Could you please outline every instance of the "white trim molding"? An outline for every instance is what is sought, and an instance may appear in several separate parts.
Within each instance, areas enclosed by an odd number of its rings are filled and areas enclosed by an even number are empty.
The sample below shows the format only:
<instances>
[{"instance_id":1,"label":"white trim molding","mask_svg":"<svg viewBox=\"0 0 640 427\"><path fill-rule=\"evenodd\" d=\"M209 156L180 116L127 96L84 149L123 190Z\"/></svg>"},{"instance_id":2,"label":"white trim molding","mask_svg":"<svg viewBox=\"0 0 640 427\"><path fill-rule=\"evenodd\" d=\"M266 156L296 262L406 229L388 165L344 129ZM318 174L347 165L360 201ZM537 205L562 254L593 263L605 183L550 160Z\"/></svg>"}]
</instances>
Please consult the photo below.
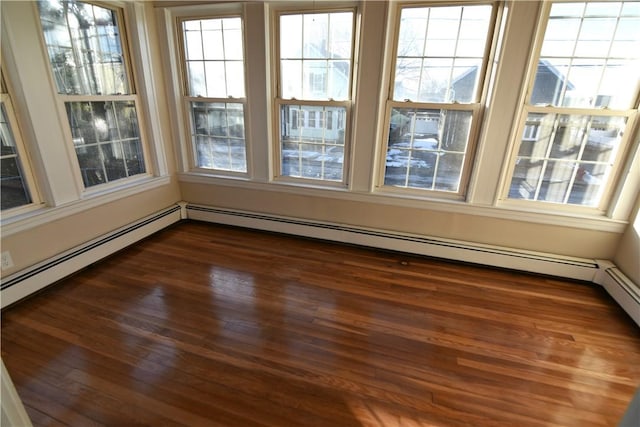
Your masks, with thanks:
<instances>
[{"instance_id":1,"label":"white trim molding","mask_svg":"<svg viewBox=\"0 0 640 427\"><path fill-rule=\"evenodd\" d=\"M56 282L61 279L134 243L181 220L181 208L178 204L163 210L106 234L11 275L3 278L0 287L0 293L1 307L4 308Z\"/></svg>"},{"instance_id":2,"label":"white trim molding","mask_svg":"<svg viewBox=\"0 0 640 427\"><path fill-rule=\"evenodd\" d=\"M310 220L204 206L186 203L183 208L186 212L186 218L190 219L295 235L408 253L455 261L464 262L589 282L601 285L640 327L640 286L626 276L610 261L572 257L468 242L402 233Z\"/></svg>"},{"instance_id":3,"label":"white trim molding","mask_svg":"<svg viewBox=\"0 0 640 427\"><path fill-rule=\"evenodd\" d=\"M640 327L640 284L635 283L620 270L616 265L609 261L603 260L598 260L599 272L594 278L594 282L603 286L611 296L627 313Z\"/></svg>"},{"instance_id":4,"label":"white trim molding","mask_svg":"<svg viewBox=\"0 0 640 427\"><path fill-rule=\"evenodd\" d=\"M2 279L0 290L1 308L6 307L46 287L71 274L179 221L187 219L275 232L420 255L443 259L584 281L601 285L640 327L640 286L635 283L610 261L581 258L447 239L325 222L213 207L180 202L154 214L83 244Z\"/></svg>"},{"instance_id":5,"label":"white trim molding","mask_svg":"<svg viewBox=\"0 0 640 427\"><path fill-rule=\"evenodd\" d=\"M471 263L587 281L591 281L598 270L598 265L594 260L574 257L569 257L552 254L440 238L339 224L226 209L190 204L186 205L187 217L191 219L277 232L365 246Z\"/></svg>"}]
</instances>

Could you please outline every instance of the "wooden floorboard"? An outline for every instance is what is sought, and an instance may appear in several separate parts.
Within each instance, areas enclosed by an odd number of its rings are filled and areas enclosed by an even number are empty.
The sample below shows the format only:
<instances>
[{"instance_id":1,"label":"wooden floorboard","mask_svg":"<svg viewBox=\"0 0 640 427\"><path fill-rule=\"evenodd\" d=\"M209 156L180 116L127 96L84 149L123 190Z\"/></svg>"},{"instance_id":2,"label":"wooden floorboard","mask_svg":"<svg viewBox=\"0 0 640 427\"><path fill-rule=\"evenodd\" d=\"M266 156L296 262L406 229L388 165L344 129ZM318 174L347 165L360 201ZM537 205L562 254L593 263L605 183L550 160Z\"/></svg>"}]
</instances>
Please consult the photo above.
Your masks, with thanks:
<instances>
[{"instance_id":1,"label":"wooden floorboard","mask_svg":"<svg viewBox=\"0 0 640 427\"><path fill-rule=\"evenodd\" d=\"M95 265L2 312L2 357L35 426L465 426L616 426L640 382L640 330L599 286L319 241L196 222L184 222L167 229Z\"/></svg>"}]
</instances>

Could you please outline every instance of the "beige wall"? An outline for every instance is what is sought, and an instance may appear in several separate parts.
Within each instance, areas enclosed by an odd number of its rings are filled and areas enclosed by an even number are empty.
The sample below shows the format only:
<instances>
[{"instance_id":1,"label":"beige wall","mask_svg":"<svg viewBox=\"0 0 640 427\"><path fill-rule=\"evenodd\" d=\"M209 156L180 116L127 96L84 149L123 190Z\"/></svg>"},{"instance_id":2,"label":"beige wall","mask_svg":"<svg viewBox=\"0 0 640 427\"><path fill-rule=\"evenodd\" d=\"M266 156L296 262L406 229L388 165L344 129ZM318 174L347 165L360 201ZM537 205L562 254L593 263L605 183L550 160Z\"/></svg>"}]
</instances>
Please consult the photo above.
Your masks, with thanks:
<instances>
[{"instance_id":1,"label":"beige wall","mask_svg":"<svg viewBox=\"0 0 640 427\"><path fill-rule=\"evenodd\" d=\"M165 107L167 102L163 84L157 84L147 99L157 110L149 108L145 115L154 121L147 120L146 135L150 149L147 156L153 175L141 180L139 189L126 185L122 188L95 193L78 190L77 181L70 171L75 170L67 161L73 154L68 152L63 130L66 118L58 114L57 105L52 94L51 82L47 73L47 64L41 53L34 2L2 2L3 45L2 52L8 63L3 65L3 71L12 85L12 100L18 113L23 137L28 146L39 148L32 152L34 163L47 166L39 168L38 176L41 186L42 198L46 201L41 209L22 214L21 218L3 218L1 249L10 253L14 266L1 272L4 277L45 260L62 252L159 211L182 200L176 179L173 143L170 137L169 115ZM160 64L160 44L151 42L147 51L134 50L140 63L144 53L145 67L153 69L156 82L162 82L163 76ZM153 9L150 5L145 5L138 11L136 29L146 26L152 41L156 30ZM138 93L143 93L151 86L147 85L138 84Z\"/></svg>"},{"instance_id":2,"label":"beige wall","mask_svg":"<svg viewBox=\"0 0 640 427\"><path fill-rule=\"evenodd\" d=\"M28 267L95 238L145 217L174 204L181 199L176 183L171 184L115 201L41 225L3 237L1 241L2 251L10 251L15 267L2 271L2 276L6 276L14 272Z\"/></svg>"},{"instance_id":3,"label":"beige wall","mask_svg":"<svg viewBox=\"0 0 640 427\"><path fill-rule=\"evenodd\" d=\"M640 284L640 196L636 203L636 209L630 220L630 222L620 240L619 245L613 259L614 263L636 284Z\"/></svg>"},{"instance_id":4,"label":"beige wall","mask_svg":"<svg viewBox=\"0 0 640 427\"><path fill-rule=\"evenodd\" d=\"M116 200L92 204L90 208L18 232L2 235L2 250L11 252L15 267L1 273L5 276L158 211L181 200L197 204L392 231L591 259L614 259L626 273L640 284L638 236L637 228L630 226L622 236L624 217L613 221L567 215L549 215L513 210L507 213L495 205L499 188L500 168L509 146L511 128L517 104L516 82L496 91L493 107L487 115L503 116L502 121L496 120L484 130L477 157L476 172L468 201L446 202L377 195L371 188L371 180L375 173L373 166L379 147L378 107L384 103L379 89L385 40L382 33L387 11L384 2L367 2L364 7L365 34L372 36L362 40L362 63L368 66L360 73L358 101L362 104L355 114L354 162L351 166L350 190L305 189L271 181L269 169L268 88L259 87L264 78L262 74L248 76L249 91L253 100L249 108L254 121L249 125L254 145L251 150L253 170L250 181L228 180L234 184L222 183L223 178L199 176L194 181L186 169L176 176L175 153L181 151L181 142L172 138L182 134L171 111L175 111L164 91L172 92L170 73L163 74L169 63L166 56L160 59L168 50L154 17L160 6L154 10L152 3L144 3L149 34L152 75L160 82L152 100L158 111L157 125L164 138L162 152L166 158L167 173L172 183ZM504 50L513 53L509 63L500 65L498 80L522 72L530 39L521 35L534 29L530 16L538 9L539 2L516 2L517 7L512 10L511 33L506 39ZM249 70L268 70L263 44L248 45ZM262 5L254 2L247 10L249 19L255 20L247 30L261 33L265 23ZM15 31L33 24L29 8L18 5L12 7L19 15L13 17ZM42 111L50 102L22 108L19 112L26 118L43 116ZM33 68L21 78L41 81ZM47 132L33 132L34 138ZM16 62L24 64L24 59L15 58ZM73 191L60 191L74 196Z\"/></svg>"},{"instance_id":5,"label":"beige wall","mask_svg":"<svg viewBox=\"0 0 640 427\"><path fill-rule=\"evenodd\" d=\"M187 202L209 206L320 221L442 238L569 256L593 259L612 259L620 237L619 233L537 223L461 213L449 212L442 210L338 199L337 198L296 194L288 192L269 191L190 183L181 183L182 198Z\"/></svg>"}]
</instances>

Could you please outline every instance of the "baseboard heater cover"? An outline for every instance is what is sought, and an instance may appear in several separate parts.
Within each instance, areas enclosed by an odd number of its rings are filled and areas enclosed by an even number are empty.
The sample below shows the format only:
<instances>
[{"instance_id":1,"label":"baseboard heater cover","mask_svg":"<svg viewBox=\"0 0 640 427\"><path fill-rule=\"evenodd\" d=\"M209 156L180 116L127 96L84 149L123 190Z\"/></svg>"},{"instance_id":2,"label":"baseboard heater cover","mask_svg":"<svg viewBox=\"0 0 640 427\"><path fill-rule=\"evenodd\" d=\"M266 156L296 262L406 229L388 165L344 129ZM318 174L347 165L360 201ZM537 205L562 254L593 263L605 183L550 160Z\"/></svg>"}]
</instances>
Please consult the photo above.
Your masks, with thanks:
<instances>
[{"instance_id":1,"label":"baseboard heater cover","mask_svg":"<svg viewBox=\"0 0 640 427\"><path fill-rule=\"evenodd\" d=\"M640 327L640 286L634 282L628 277L617 267L612 263L608 261L599 261L601 271L597 278L596 283L602 285L609 294L627 313Z\"/></svg>"},{"instance_id":2,"label":"baseboard heater cover","mask_svg":"<svg viewBox=\"0 0 640 427\"><path fill-rule=\"evenodd\" d=\"M190 204L186 204L187 217L191 219L277 232L391 250L497 267L586 281L592 281L599 268L595 260L557 256L550 254L444 239L337 224L270 215Z\"/></svg>"},{"instance_id":3,"label":"baseboard heater cover","mask_svg":"<svg viewBox=\"0 0 640 427\"><path fill-rule=\"evenodd\" d=\"M175 205L81 245L64 252L28 268L3 278L0 287L1 307L4 308L85 267L179 221L181 217L181 206Z\"/></svg>"}]
</instances>

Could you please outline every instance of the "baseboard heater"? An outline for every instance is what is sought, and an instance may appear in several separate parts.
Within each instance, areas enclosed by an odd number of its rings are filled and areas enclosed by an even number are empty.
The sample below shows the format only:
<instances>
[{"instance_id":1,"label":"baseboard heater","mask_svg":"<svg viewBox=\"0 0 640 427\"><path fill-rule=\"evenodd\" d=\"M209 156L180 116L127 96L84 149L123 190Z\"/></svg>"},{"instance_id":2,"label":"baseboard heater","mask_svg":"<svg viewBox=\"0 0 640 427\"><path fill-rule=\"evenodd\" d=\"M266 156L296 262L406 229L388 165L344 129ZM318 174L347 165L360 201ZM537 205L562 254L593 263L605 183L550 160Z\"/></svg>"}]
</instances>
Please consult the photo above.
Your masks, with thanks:
<instances>
[{"instance_id":1,"label":"baseboard heater","mask_svg":"<svg viewBox=\"0 0 640 427\"><path fill-rule=\"evenodd\" d=\"M0 287L1 307L5 308L19 300L36 292L51 284L150 235L165 228L181 219L181 206L177 205L170 207L76 247L14 274L3 278Z\"/></svg>"},{"instance_id":2,"label":"baseboard heater","mask_svg":"<svg viewBox=\"0 0 640 427\"><path fill-rule=\"evenodd\" d=\"M610 295L629 315L640 327L640 286L634 282L628 277L617 267L612 263L608 261L599 261L600 271L595 282L603 286Z\"/></svg>"},{"instance_id":3,"label":"baseboard heater","mask_svg":"<svg viewBox=\"0 0 640 427\"><path fill-rule=\"evenodd\" d=\"M570 257L530 251L401 233L316 221L204 206L186 203L186 218L197 220L315 238L382 249L391 250L446 259L559 277L595 283L603 286L607 291L640 327L640 287L622 273L614 264L609 261Z\"/></svg>"},{"instance_id":4,"label":"baseboard heater","mask_svg":"<svg viewBox=\"0 0 640 427\"><path fill-rule=\"evenodd\" d=\"M448 259L555 276L587 281L592 281L598 269L598 264L593 260L578 258L557 256L543 253L444 239L330 223L270 215L186 204L187 218L225 224L323 239L327 240Z\"/></svg>"}]
</instances>

